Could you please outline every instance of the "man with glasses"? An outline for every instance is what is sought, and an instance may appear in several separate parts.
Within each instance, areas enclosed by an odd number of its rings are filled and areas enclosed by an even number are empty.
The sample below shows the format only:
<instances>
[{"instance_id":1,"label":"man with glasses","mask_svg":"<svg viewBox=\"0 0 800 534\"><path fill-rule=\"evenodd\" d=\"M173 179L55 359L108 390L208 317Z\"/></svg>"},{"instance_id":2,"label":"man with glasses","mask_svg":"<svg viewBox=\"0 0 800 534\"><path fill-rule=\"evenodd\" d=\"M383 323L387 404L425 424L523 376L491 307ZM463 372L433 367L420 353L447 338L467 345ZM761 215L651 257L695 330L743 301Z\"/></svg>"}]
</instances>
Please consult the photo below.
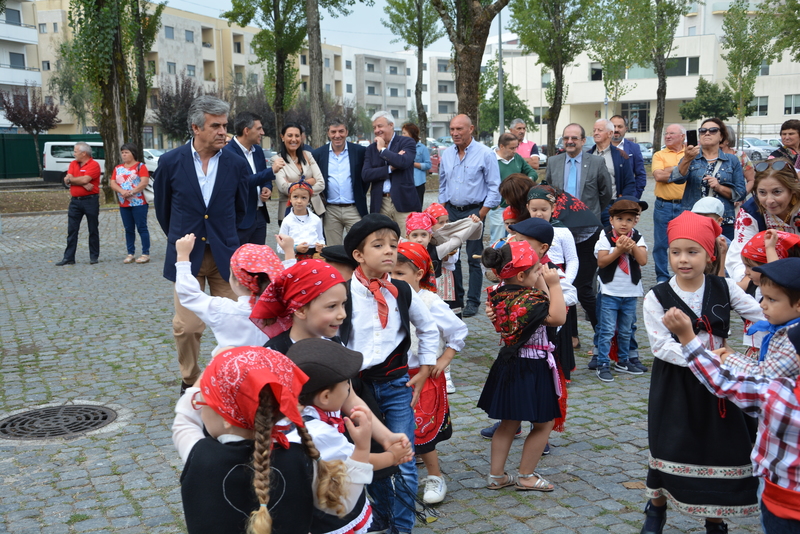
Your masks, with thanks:
<instances>
[{"instance_id":1,"label":"man with glasses","mask_svg":"<svg viewBox=\"0 0 800 534\"><path fill-rule=\"evenodd\" d=\"M656 273L657 283L669 281L667 227L670 221L679 215L683 210L681 205L685 184L668 183L673 170L684 156L686 129L679 124L670 124L665 131L665 140L666 148L654 153L652 163L652 173L655 180L655 194L656 198L653 211L654 231L653 257Z\"/></svg>"}]
</instances>

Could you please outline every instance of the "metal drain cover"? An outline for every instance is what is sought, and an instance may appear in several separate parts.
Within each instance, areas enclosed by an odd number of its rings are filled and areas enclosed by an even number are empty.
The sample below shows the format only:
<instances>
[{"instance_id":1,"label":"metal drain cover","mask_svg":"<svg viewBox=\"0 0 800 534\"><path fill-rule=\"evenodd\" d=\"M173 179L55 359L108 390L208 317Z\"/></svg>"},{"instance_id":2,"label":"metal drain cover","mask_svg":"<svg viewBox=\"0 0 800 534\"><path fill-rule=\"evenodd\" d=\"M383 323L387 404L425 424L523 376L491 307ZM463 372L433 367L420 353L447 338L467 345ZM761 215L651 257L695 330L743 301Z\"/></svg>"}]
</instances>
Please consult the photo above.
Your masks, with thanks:
<instances>
[{"instance_id":1,"label":"metal drain cover","mask_svg":"<svg viewBox=\"0 0 800 534\"><path fill-rule=\"evenodd\" d=\"M90 405L69 405L43 408L20 413L4 419L0 423L0 438L15 440L42 440L54 438L65 438L74 437L106 426L115 420L117 416L115 411L102 406Z\"/></svg>"}]
</instances>

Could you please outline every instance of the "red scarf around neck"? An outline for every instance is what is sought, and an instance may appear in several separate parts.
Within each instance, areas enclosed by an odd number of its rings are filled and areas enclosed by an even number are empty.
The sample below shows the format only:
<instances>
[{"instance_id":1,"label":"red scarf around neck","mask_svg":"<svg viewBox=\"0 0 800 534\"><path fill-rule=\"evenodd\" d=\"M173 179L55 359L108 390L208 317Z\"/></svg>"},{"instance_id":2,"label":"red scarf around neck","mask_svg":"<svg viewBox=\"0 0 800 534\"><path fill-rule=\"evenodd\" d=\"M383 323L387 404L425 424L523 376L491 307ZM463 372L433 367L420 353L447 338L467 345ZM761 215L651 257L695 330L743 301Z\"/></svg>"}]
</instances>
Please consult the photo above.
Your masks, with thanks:
<instances>
[{"instance_id":1,"label":"red scarf around neck","mask_svg":"<svg viewBox=\"0 0 800 534\"><path fill-rule=\"evenodd\" d=\"M389 308L384 296L380 290L384 288L396 299L398 295L398 290L389 280L388 274L384 273L380 279L368 279L359 265L354 272L355 279L366 287L373 295L377 303L378 309L378 313L382 328L385 328L388 322L388 316Z\"/></svg>"}]
</instances>

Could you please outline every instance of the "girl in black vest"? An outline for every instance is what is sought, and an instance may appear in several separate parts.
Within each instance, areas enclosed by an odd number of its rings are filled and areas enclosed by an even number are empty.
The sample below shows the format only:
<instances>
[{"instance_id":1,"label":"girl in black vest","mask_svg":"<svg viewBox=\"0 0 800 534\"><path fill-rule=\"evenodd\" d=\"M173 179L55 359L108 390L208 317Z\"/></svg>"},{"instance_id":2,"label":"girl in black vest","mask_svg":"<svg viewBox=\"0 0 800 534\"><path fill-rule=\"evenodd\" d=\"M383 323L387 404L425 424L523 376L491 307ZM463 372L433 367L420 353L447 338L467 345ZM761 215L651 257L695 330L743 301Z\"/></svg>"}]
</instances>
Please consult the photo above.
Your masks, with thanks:
<instances>
[{"instance_id":1,"label":"girl in black vest","mask_svg":"<svg viewBox=\"0 0 800 534\"><path fill-rule=\"evenodd\" d=\"M758 515L757 480L753 478L749 458L755 432L755 421L728 401L715 397L692 375L683 356L682 347L661 322L664 313L674 307L682 310L692 319L698 339L710 350L722 348L728 335L731 308L744 318L755 321L763 318L759 304L731 280L710 274L718 272L716 243L722 228L712 219L686 211L669 223L668 232L670 265L675 275L667 282L657 285L644 297L643 312L646 328L655 358L652 374L648 412L648 429L650 456L646 485L649 501L645 509L646 519L642 533L651 534L660 533L666 521L666 504L668 498L676 509L697 517L706 517L706 531L710 533L727 533L724 517Z\"/></svg>"}]
</instances>

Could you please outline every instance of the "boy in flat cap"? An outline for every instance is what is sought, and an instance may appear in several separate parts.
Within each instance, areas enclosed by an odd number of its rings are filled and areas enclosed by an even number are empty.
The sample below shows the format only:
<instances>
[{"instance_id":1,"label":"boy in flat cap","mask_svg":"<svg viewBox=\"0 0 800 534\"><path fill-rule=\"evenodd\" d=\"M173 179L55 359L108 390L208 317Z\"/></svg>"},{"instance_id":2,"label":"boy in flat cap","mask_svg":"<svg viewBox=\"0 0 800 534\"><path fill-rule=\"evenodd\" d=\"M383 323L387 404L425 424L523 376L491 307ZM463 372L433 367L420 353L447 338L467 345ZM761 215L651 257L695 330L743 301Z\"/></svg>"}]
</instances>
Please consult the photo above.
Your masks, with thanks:
<instances>
[{"instance_id":1,"label":"boy in flat cap","mask_svg":"<svg viewBox=\"0 0 800 534\"><path fill-rule=\"evenodd\" d=\"M612 339L617 331L618 360L614 366L614 371L635 375L642 375L644 370L628 359L633 328L636 317L636 309L639 297L644 296L641 281L641 267L647 263L647 246L643 238L635 228L642 208L638 202L626 199L618 199L609 209L610 224L601 234L595 246L595 254L597 258L599 283L597 343L599 353L596 372L599 380L611 383L614 379L611 373L610 352Z\"/></svg>"}]
</instances>

